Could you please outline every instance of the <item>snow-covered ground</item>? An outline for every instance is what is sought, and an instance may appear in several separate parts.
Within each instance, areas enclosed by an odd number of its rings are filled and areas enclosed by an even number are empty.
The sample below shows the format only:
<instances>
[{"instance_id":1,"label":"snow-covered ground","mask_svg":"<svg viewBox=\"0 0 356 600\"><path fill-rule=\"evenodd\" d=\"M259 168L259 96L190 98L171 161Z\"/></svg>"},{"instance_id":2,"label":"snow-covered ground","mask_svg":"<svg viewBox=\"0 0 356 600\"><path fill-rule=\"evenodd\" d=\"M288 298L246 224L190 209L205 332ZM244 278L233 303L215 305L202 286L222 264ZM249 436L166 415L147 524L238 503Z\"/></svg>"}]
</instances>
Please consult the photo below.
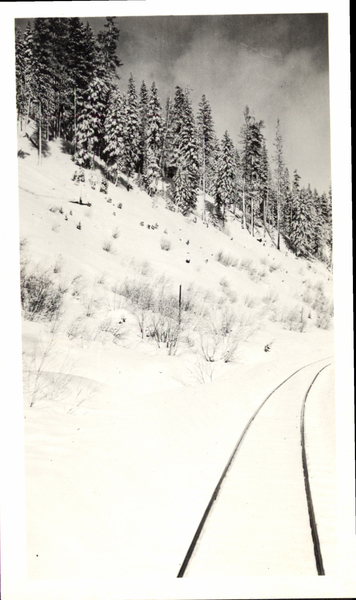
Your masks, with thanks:
<instances>
[{"instance_id":1,"label":"snow-covered ground","mask_svg":"<svg viewBox=\"0 0 356 600\"><path fill-rule=\"evenodd\" d=\"M19 160L19 197L22 264L34 272L46 268L65 296L60 320L49 323L22 320L23 347L27 564L28 579L151 577L175 578L207 503L233 449L249 418L269 392L299 367L334 355L331 318L330 329L317 328L318 310L315 301L319 293L332 300L332 275L322 263L311 263L277 250L269 239L265 245L252 237L231 214L224 232L203 223L201 198L195 219L167 210L163 196L153 200L135 186L131 191L109 184L108 194L99 193L99 183L93 191L88 181L78 187L71 179L77 167L55 142L50 145L51 154L40 165L26 138L19 137L19 147L30 154ZM325 374L307 411L307 442L321 526L321 545L325 539L329 566L333 570L335 479L334 398L332 380ZM183 299L195 307L183 314L183 331L172 354L139 331L139 312L120 291L124 282L134 282L177 297L181 285ZM211 324L232 312L231 330L236 337L221 340L213 362L204 360L203 351ZM264 494L247 467L243 485L261 509ZM239 515L239 496L228 492L224 504L224 520L229 521L229 512ZM235 575L264 575L257 553L255 564ZM256 442L246 447L245 462L258 450L261 462L267 456ZM222 573L228 563L228 537L219 553ZM199 575L214 575L209 560L200 562ZM260 517L270 535L277 535L263 511ZM215 258L219 252L236 264L227 266ZM300 386L306 390L311 381L300 372ZM289 563L288 575L300 575L299 567ZM282 558L279 572L277 563L273 574L285 574ZM231 360L218 359L231 349ZM328 427L319 427L321 417L327 418ZM324 447L330 468L325 474ZM169 240L169 251L162 249L162 241ZM302 497L294 502L302 512ZM325 409L319 398L328 398Z\"/></svg>"}]
</instances>

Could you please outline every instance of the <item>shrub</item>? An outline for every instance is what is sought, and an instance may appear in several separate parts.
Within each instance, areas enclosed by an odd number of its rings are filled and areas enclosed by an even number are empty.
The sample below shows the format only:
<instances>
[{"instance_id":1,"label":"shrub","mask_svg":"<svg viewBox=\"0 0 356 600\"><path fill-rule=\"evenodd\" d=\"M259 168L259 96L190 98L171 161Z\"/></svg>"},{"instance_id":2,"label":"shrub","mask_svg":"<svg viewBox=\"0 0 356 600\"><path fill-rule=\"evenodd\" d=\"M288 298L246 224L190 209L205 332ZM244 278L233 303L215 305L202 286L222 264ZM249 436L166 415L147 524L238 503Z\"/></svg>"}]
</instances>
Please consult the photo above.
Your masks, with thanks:
<instances>
[{"instance_id":1,"label":"shrub","mask_svg":"<svg viewBox=\"0 0 356 600\"><path fill-rule=\"evenodd\" d=\"M85 324L83 317L77 317L69 324L67 328L66 333L69 339L73 340L74 339L79 338L83 340L89 341L91 340L91 336Z\"/></svg>"},{"instance_id":2,"label":"shrub","mask_svg":"<svg viewBox=\"0 0 356 600\"><path fill-rule=\"evenodd\" d=\"M63 295L60 291L59 287L55 285L47 271L41 271L38 267L36 271L29 273L25 265L21 270L20 274L21 290L21 303L25 318L31 321L43 320L47 321L51 321L59 317L63 302Z\"/></svg>"},{"instance_id":3,"label":"shrub","mask_svg":"<svg viewBox=\"0 0 356 600\"><path fill-rule=\"evenodd\" d=\"M247 293L244 297L244 302L243 300L244 305L248 307L249 308L253 308L255 307L257 303L257 299L248 294Z\"/></svg>"},{"instance_id":4,"label":"shrub","mask_svg":"<svg viewBox=\"0 0 356 600\"><path fill-rule=\"evenodd\" d=\"M127 298L132 304L137 306L146 310L151 310L154 305L154 290L148 282L142 281L135 281L125 280L118 289L118 293Z\"/></svg>"},{"instance_id":5,"label":"shrub","mask_svg":"<svg viewBox=\"0 0 356 600\"><path fill-rule=\"evenodd\" d=\"M72 181L73 181L77 184L81 183L80 182L84 183L85 181L85 175L83 169L80 168L79 171L75 171L74 175L73 173Z\"/></svg>"},{"instance_id":6,"label":"shrub","mask_svg":"<svg viewBox=\"0 0 356 600\"><path fill-rule=\"evenodd\" d=\"M171 241L168 239L162 237L160 243L160 245L161 249L165 251L169 251L171 248Z\"/></svg>"},{"instance_id":7,"label":"shrub","mask_svg":"<svg viewBox=\"0 0 356 600\"><path fill-rule=\"evenodd\" d=\"M270 289L266 295L262 297L262 302L263 302L268 305L270 305L274 303L278 300L278 294L275 290L271 289Z\"/></svg>"},{"instance_id":8,"label":"shrub","mask_svg":"<svg viewBox=\"0 0 356 600\"><path fill-rule=\"evenodd\" d=\"M229 362L233 360L239 343L239 331L236 327L237 321L235 313L226 308L224 310L213 314L206 314L204 322L199 331L200 343L200 352L205 361L210 362L215 362L221 360L225 362Z\"/></svg>"},{"instance_id":9,"label":"shrub","mask_svg":"<svg viewBox=\"0 0 356 600\"><path fill-rule=\"evenodd\" d=\"M99 326L98 335L102 332L109 334L113 337L115 342L121 340L125 336L124 320L120 319L115 319L108 317L103 320Z\"/></svg>"},{"instance_id":10,"label":"shrub","mask_svg":"<svg viewBox=\"0 0 356 600\"><path fill-rule=\"evenodd\" d=\"M101 181L100 190L101 193L107 194L108 188L108 181L107 179L103 177Z\"/></svg>"},{"instance_id":11,"label":"shrub","mask_svg":"<svg viewBox=\"0 0 356 600\"><path fill-rule=\"evenodd\" d=\"M240 264L240 269L246 270L250 270L252 267L252 260L248 258L243 258Z\"/></svg>"},{"instance_id":12,"label":"shrub","mask_svg":"<svg viewBox=\"0 0 356 600\"><path fill-rule=\"evenodd\" d=\"M158 347L160 348L162 344L166 346L169 355L175 354L177 348L180 331L180 325L178 321L167 316L166 316L159 313L151 315L147 322L146 329L146 335L156 341Z\"/></svg>"},{"instance_id":13,"label":"shrub","mask_svg":"<svg viewBox=\"0 0 356 600\"><path fill-rule=\"evenodd\" d=\"M118 228L115 228L115 229L112 234L113 239L117 239L119 236L119 232Z\"/></svg>"},{"instance_id":14,"label":"shrub","mask_svg":"<svg viewBox=\"0 0 356 600\"><path fill-rule=\"evenodd\" d=\"M232 256L230 255L224 254L224 252L220 250L215 256L215 259L222 264L227 267L231 266L236 267L238 266L238 260Z\"/></svg>"},{"instance_id":15,"label":"shrub","mask_svg":"<svg viewBox=\"0 0 356 600\"><path fill-rule=\"evenodd\" d=\"M102 246L103 250L109 253L114 254L114 248L111 242L112 241L105 241Z\"/></svg>"},{"instance_id":16,"label":"shrub","mask_svg":"<svg viewBox=\"0 0 356 600\"><path fill-rule=\"evenodd\" d=\"M283 311L281 320L289 330L294 331L304 332L306 328L307 324L307 317L305 316L305 312L303 308L293 307L295 308L290 309L286 311Z\"/></svg>"}]
</instances>

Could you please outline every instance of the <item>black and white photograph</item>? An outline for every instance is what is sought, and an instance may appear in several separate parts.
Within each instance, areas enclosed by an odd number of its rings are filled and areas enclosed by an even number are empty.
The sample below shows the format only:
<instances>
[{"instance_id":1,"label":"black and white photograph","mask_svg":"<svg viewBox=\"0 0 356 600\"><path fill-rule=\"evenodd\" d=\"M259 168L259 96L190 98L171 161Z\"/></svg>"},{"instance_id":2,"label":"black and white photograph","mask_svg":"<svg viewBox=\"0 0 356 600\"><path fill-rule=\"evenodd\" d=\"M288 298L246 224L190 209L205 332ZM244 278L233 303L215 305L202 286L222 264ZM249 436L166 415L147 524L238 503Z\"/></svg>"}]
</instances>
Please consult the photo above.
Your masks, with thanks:
<instances>
[{"instance_id":1,"label":"black and white photograph","mask_svg":"<svg viewBox=\"0 0 356 600\"><path fill-rule=\"evenodd\" d=\"M34 3L10 8L6 17L8 65L4 71L9 97L2 113L8 130L4 146L2 242L1 259L3 405L1 530L1 577L4 600L63 598L98 600L138 598L353 597L356 590L353 568L356 552L353 435L351 173L348 3L340 2L339 12L327 2L302 2L291 8L276 2L198 7L199 2L165 5L148 2Z\"/></svg>"}]
</instances>

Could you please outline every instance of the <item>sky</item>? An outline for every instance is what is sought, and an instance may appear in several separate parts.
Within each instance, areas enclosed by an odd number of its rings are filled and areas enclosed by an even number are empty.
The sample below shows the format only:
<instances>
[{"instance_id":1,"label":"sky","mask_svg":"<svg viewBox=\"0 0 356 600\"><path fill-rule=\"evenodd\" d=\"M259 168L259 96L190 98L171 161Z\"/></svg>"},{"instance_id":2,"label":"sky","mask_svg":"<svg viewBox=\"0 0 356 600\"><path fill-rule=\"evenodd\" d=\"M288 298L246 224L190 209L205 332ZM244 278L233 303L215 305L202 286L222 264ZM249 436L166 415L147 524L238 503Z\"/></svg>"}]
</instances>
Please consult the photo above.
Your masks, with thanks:
<instances>
[{"instance_id":1,"label":"sky","mask_svg":"<svg viewBox=\"0 0 356 600\"><path fill-rule=\"evenodd\" d=\"M203 93L210 103L216 132L220 139L227 130L238 148L244 108L247 104L255 117L265 123L264 134L266 138L270 161L273 157L276 122L279 117L284 147L284 159L292 178L293 172L297 168L303 186L309 184L320 193L328 190L330 183L330 129L328 39L328 13L312 14L280 14L117 17L120 34L117 52L123 65L119 70L121 89L126 90L129 76L132 72L138 92L143 79L148 87L155 81L163 107L168 96L174 97L176 85L189 90L195 114ZM87 19L96 34L103 27L105 18L93 17Z\"/></svg>"},{"instance_id":2,"label":"sky","mask_svg":"<svg viewBox=\"0 0 356 600\"><path fill-rule=\"evenodd\" d=\"M329 104L328 29L328 15L320 14L257 15L134 17L123 17L116 19L120 30L118 54L123 64L119 71L121 79L120 84L125 90L131 71L138 90L143 79L148 87L155 80L163 106L168 95L173 97L176 85L189 89L195 112L203 93L210 103L217 134L221 138L226 129L238 147L244 107L248 105L258 120L264 120L270 160L273 156L276 122L279 117L284 143L284 158L291 175L296 168L305 186L309 183L321 193L328 190L330 182L330 127ZM94 30L103 27L103 20L88 19Z\"/></svg>"}]
</instances>

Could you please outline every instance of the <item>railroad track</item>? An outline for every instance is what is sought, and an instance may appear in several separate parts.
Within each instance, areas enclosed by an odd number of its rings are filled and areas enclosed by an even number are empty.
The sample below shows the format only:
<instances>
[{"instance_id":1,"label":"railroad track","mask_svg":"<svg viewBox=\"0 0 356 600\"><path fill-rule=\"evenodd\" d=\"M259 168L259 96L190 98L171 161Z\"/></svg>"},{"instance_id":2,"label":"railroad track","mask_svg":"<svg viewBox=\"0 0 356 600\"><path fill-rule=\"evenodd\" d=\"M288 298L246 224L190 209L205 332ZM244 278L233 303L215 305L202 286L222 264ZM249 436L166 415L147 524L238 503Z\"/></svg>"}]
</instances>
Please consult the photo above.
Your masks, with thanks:
<instances>
[{"instance_id":1,"label":"railroad track","mask_svg":"<svg viewBox=\"0 0 356 600\"><path fill-rule=\"evenodd\" d=\"M202 535L208 528L206 525L208 518L221 490L223 484L238 452L251 426L262 409L275 393L299 373L307 368L322 362L329 361L320 368L314 376L303 398L300 416L300 435L301 455L305 492L305 498L308 510L310 528L313 545L316 569L318 575L325 575L317 527L314 510L309 478L307 458L305 444L305 408L308 397L314 383L322 371L330 365L333 357L327 357L303 366L295 371L274 388L257 408L247 423L234 448L208 503L194 536L182 563L177 576L179 578L183 578L187 568L196 552L197 545Z\"/></svg>"}]
</instances>

